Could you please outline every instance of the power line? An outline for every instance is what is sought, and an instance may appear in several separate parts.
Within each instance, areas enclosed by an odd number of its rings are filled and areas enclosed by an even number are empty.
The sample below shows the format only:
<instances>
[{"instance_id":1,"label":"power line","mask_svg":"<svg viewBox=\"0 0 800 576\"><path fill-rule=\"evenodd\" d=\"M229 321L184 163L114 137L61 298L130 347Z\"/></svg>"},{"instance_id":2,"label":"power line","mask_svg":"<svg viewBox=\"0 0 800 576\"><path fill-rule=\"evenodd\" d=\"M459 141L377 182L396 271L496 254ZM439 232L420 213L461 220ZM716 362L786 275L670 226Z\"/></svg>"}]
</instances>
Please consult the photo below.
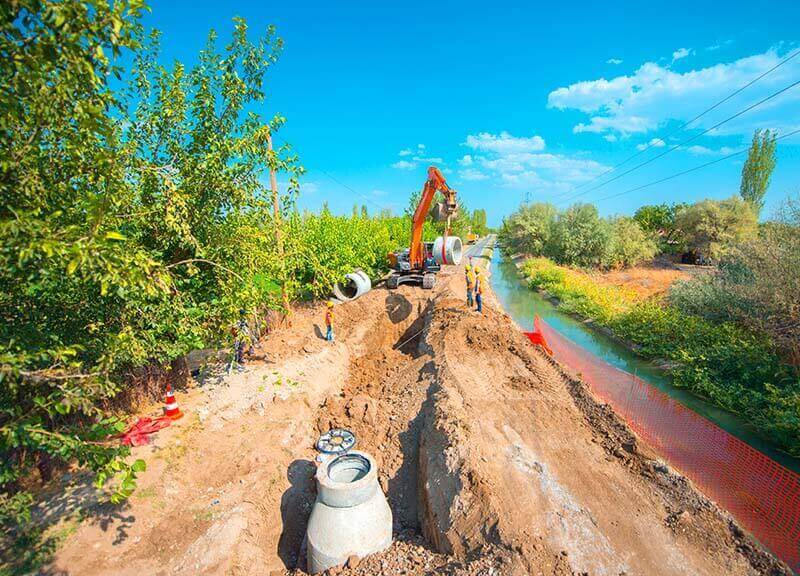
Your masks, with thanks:
<instances>
[{"instance_id":1,"label":"power line","mask_svg":"<svg viewBox=\"0 0 800 576\"><path fill-rule=\"evenodd\" d=\"M764 72L727 96L723 99L717 102L663 137L662 141L678 133L696 121L743 91L788 62L800 54L800 49L799 49L768 70ZM600 174L562 194L557 195L554 199L571 193L591 183L616 170L627 163L631 160L645 153L654 146L652 139L644 148Z\"/></svg>"},{"instance_id":2,"label":"power line","mask_svg":"<svg viewBox=\"0 0 800 576\"><path fill-rule=\"evenodd\" d=\"M589 193L623 177L640 168L655 161L677 149L689 143L714 130L720 126L744 114L800 84L800 79L791 84L753 104L707 129L669 148L665 151L619 174L614 177L587 190L567 198L557 204L562 204Z\"/></svg>"},{"instance_id":3,"label":"power line","mask_svg":"<svg viewBox=\"0 0 800 576\"><path fill-rule=\"evenodd\" d=\"M611 195L602 198L596 201L600 202L618 197L630 193L671 180L678 177L704 168L740 155L748 151L748 147L714 160L657 180L643 185L639 186ZM795 130L777 138L776 142L800 133L800 129Z\"/></svg>"},{"instance_id":4,"label":"power line","mask_svg":"<svg viewBox=\"0 0 800 576\"><path fill-rule=\"evenodd\" d=\"M379 203L360 193L351 187L334 177L334 176L318 167L314 167L306 164L310 170L316 171L321 173L342 187L364 200L373 204L382 210L391 210L391 208L384 206ZM286 141L276 136L273 137L284 145L290 146ZM294 147L295 152L299 155L301 153Z\"/></svg>"}]
</instances>

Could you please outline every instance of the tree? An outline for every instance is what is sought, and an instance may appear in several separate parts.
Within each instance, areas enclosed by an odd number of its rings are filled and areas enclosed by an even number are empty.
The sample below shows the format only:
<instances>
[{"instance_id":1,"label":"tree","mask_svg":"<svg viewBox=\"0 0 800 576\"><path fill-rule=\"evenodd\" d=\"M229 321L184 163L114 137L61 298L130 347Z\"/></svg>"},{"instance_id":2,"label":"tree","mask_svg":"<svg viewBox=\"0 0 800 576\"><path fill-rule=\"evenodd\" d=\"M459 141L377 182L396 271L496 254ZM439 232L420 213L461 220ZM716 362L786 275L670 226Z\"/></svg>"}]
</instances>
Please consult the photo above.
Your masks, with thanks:
<instances>
[{"instance_id":1,"label":"tree","mask_svg":"<svg viewBox=\"0 0 800 576\"><path fill-rule=\"evenodd\" d=\"M676 225L683 233L688 249L694 251L699 255L716 260L723 256L732 245L754 237L758 230L756 214L751 204L737 197L724 200L706 200L690 206L680 211L676 218Z\"/></svg>"},{"instance_id":2,"label":"tree","mask_svg":"<svg viewBox=\"0 0 800 576\"><path fill-rule=\"evenodd\" d=\"M588 267L598 267L602 265L604 257L611 234L611 227L608 222L601 218L596 207L590 204L575 204L558 216L553 227L552 237L546 248L546 255L561 263L573 266Z\"/></svg>"},{"instance_id":3,"label":"tree","mask_svg":"<svg viewBox=\"0 0 800 576\"><path fill-rule=\"evenodd\" d=\"M536 256L542 255L550 242L557 213L555 206L547 203L535 203L533 204L524 204L514 213L503 221L500 234L505 245L514 252Z\"/></svg>"},{"instance_id":4,"label":"tree","mask_svg":"<svg viewBox=\"0 0 800 576\"><path fill-rule=\"evenodd\" d=\"M664 203L656 205L646 205L639 208L634 214L633 218L639 225L643 231L656 239L662 252L672 252L681 247L682 241L680 230L676 227L675 221L677 213L688 205L684 203L675 203L669 204Z\"/></svg>"},{"instance_id":5,"label":"tree","mask_svg":"<svg viewBox=\"0 0 800 576\"><path fill-rule=\"evenodd\" d=\"M742 170L740 193L741 198L753 206L757 216L762 209L764 204L764 197L767 191L776 163L776 132L768 130L757 130L754 134L747 158Z\"/></svg>"},{"instance_id":6,"label":"tree","mask_svg":"<svg viewBox=\"0 0 800 576\"><path fill-rule=\"evenodd\" d=\"M603 258L603 266L607 268L614 268L634 266L643 261L651 259L655 256L657 249L656 244L652 237L645 233L640 226L633 218L619 217L610 221L611 229L610 239Z\"/></svg>"}]
</instances>

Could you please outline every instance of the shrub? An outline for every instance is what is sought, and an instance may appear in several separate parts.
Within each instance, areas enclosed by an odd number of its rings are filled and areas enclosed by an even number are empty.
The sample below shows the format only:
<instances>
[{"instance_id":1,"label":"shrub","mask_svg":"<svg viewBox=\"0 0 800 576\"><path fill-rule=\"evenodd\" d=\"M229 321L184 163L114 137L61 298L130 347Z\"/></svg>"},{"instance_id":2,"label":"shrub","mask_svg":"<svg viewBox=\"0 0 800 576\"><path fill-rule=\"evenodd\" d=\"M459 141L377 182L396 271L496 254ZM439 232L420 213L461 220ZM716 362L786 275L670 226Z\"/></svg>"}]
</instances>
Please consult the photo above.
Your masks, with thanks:
<instances>
[{"instance_id":1,"label":"shrub","mask_svg":"<svg viewBox=\"0 0 800 576\"><path fill-rule=\"evenodd\" d=\"M572 266L587 267L598 267L602 265L603 261L611 235L611 225L600 217L596 207L590 204L575 204L559 215L554 223L551 239L546 246L545 254L560 263Z\"/></svg>"},{"instance_id":2,"label":"shrub","mask_svg":"<svg viewBox=\"0 0 800 576\"><path fill-rule=\"evenodd\" d=\"M505 244L512 252L538 256L542 255L550 241L557 211L553 205L545 203L524 204L517 211L506 219L504 219L500 234Z\"/></svg>"},{"instance_id":3,"label":"shrub","mask_svg":"<svg viewBox=\"0 0 800 576\"><path fill-rule=\"evenodd\" d=\"M636 221L630 218L618 217L610 221L611 227L611 234L603 255L602 263L605 268L615 268L635 266L641 262L652 259L657 251L656 243L643 231Z\"/></svg>"},{"instance_id":4,"label":"shrub","mask_svg":"<svg viewBox=\"0 0 800 576\"><path fill-rule=\"evenodd\" d=\"M723 256L732 245L754 237L757 232L757 217L752 207L740 198L734 197L726 200L706 200L684 208L676 215L676 226L680 229L688 248L703 256L716 260Z\"/></svg>"}]
</instances>

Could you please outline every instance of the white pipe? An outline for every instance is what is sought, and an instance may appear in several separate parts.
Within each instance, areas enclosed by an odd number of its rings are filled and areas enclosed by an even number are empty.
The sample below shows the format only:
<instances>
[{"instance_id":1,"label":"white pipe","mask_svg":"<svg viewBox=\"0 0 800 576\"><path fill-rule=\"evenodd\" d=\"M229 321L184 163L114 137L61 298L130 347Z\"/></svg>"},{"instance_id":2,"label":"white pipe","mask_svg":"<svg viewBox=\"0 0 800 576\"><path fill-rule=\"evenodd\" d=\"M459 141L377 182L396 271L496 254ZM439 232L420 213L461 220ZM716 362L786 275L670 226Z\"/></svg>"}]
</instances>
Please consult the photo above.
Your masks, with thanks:
<instances>
[{"instance_id":1,"label":"white pipe","mask_svg":"<svg viewBox=\"0 0 800 576\"><path fill-rule=\"evenodd\" d=\"M437 237L434 242L433 249L433 256L437 263L441 265L457 265L461 262L462 256L462 246L461 239L457 236L448 236L446 237Z\"/></svg>"}]
</instances>

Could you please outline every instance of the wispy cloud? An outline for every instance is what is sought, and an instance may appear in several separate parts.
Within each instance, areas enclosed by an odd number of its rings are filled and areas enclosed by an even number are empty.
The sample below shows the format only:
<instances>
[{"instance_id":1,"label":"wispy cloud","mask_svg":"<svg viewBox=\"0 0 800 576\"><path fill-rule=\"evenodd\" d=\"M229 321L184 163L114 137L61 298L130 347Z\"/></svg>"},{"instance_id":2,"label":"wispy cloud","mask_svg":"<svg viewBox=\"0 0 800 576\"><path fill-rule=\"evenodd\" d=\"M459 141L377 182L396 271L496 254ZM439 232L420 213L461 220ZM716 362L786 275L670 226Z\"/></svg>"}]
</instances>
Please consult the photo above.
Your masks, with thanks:
<instances>
[{"instance_id":1,"label":"wispy cloud","mask_svg":"<svg viewBox=\"0 0 800 576\"><path fill-rule=\"evenodd\" d=\"M444 160L440 157L426 157L414 156L412 159L417 162L423 163L442 164Z\"/></svg>"},{"instance_id":2,"label":"wispy cloud","mask_svg":"<svg viewBox=\"0 0 800 576\"><path fill-rule=\"evenodd\" d=\"M403 170L411 170L416 168L416 164L405 160L400 160L390 165L393 168Z\"/></svg>"},{"instance_id":3,"label":"wispy cloud","mask_svg":"<svg viewBox=\"0 0 800 576\"><path fill-rule=\"evenodd\" d=\"M473 181L487 180L489 176L479 170L472 168L465 168L458 171L458 175L464 180Z\"/></svg>"},{"instance_id":4,"label":"wispy cloud","mask_svg":"<svg viewBox=\"0 0 800 576\"><path fill-rule=\"evenodd\" d=\"M775 66L786 56L786 51L771 50L729 62L722 62L705 68L679 73L653 62L645 62L632 75L622 75L609 79L584 80L552 91L548 97L548 106L560 110L574 109L586 113L589 119L574 126L573 132L624 135L648 133L670 120L684 121L694 117L700 110L724 98L734 91ZM785 129L796 116L797 105L800 100L800 88L784 93L766 105L752 111L716 130L715 135L748 134L758 127ZM747 102L755 102L767 95L789 84L800 76L800 59L794 59L768 75L747 90ZM718 116L710 115L695 123L697 128L709 127L719 120Z\"/></svg>"},{"instance_id":5,"label":"wispy cloud","mask_svg":"<svg viewBox=\"0 0 800 576\"><path fill-rule=\"evenodd\" d=\"M398 154L399 156L403 157L412 155L413 153L411 149L406 148L406 149L401 150Z\"/></svg>"},{"instance_id":6,"label":"wispy cloud","mask_svg":"<svg viewBox=\"0 0 800 576\"><path fill-rule=\"evenodd\" d=\"M695 145L686 149L690 154L704 156L716 156L714 155L722 156L729 155L737 150L734 148L724 146L718 149L713 149L700 145Z\"/></svg>"},{"instance_id":7,"label":"wispy cloud","mask_svg":"<svg viewBox=\"0 0 800 576\"><path fill-rule=\"evenodd\" d=\"M640 144L636 146L637 150L642 151L648 148L657 148L664 147L665 143L662 139L658 138L652 138L649 142Z\"/></svg>"},{"instance_id":8,"label":"wispy cloud","mask_svg":"<svg viewBox=\"0 0 800 576\"><path fill-rule=\"evenodd\" d=\"M464 145L474 150L475 154L464 155L458 163L463 166L458 175L465 180L477 180L494 179L504 186L512 188L536 188L539 192L552 193L567 190L576 184L590 179L606 170L605 166L592 160L544 152L545 142L540 136L518 137L504 131L499 134L483 133L468 136Z\"/></svg>"},{"instance_id":9,"label":"wispy cloud","mask_svg":"<svg viewBox=\"0 0 800 576\"><path fill-rule=\"evenodd\" d=\"M621 59L615 58L611 58L606 61L607 64L615 65L619 65L623 63L623 60Z\"/></svg>"},{"instance_id":10,"label":"wispy cloud","mask_svg":"<svg viewBox=\"0 0 800 576\"><path fill-rule=\"evenodd\" d=\"M491 152L502 154L516 152L530 152L542 150L545 146L545 142L543 138L537 135L529 137L516 137L505 131L503 131L498 135L483 132L476 135L468 135L464 145L475 150L486 152Z\"/></svg>"},{"instance_id":11,"label":"wispy cloud","mask_svg":"<svg viewBox=\"0 0 800 576\"><path fill-rule=\"evenodd\" d=\"M694 53L694 51L686 48L681 48L673 52L672 57L672 63L673 63L679 60L687 57Z\"/></svg>"}]
</instances>

